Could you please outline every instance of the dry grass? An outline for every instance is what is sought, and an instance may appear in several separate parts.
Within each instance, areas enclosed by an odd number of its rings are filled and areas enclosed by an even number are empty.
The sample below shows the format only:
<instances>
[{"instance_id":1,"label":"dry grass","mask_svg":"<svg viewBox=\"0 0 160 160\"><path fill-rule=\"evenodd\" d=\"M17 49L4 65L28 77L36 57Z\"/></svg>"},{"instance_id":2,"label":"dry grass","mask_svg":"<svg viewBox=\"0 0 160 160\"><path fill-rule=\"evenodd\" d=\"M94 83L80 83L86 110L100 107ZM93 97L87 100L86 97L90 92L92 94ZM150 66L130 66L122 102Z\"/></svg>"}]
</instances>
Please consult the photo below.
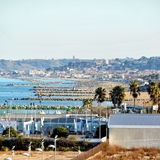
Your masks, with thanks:
<instances>
[{"instance_id":1,"label":"dry grass","mask_svg":"<svg viewBox=\"0 0 160 160\"><path fill-rule=\"evenodd\" d=\"M144 147L140 148L136 148L126 149L119 146L112 146L107 144L109 143L104 143L101 151L100 154L97 154L91 158L88 159L91 160L122 160L142 160L149 159L160 160L160 149L156 148L148 148Z\"/></svg>"}]
</instances>

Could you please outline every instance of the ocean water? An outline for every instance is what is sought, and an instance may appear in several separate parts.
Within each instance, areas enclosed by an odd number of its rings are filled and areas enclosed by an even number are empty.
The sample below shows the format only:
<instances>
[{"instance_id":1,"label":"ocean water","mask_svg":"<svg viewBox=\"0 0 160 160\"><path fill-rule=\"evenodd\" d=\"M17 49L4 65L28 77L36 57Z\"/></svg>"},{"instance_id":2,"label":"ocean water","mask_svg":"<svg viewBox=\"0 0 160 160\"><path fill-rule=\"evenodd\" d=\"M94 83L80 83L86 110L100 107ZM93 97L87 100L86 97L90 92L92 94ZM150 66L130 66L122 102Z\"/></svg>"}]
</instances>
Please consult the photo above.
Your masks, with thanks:
<instances>
[{"instance_id":1,"label":"ocean water","mask_svg":"<svg viewBox=\"0 0 160 160\"><path fill-rule=\"evenodd\" d=\"M33 90L29 90L31 89L38 83L25 80L17 79L4 78L0 78L0 105L5 105L3 104L10 105L30 105L30 103L37 105L40 105L40 104L39 100L21 100L22 98L31 97L37 97L34 92ZM69 106L82 106L82 101L41 101L41 105L47 106ZM50 86L61 87L71 87L75 86L75 81L67 80L62 80L46 79L42 79L38 78L33 80L44 82L60 82L57 84L50 84ZM26 84L22 86L9 86L9 84ZM105 105L110 105L111 107L112 103L110 102L105 102L101 105L107 106ZM94 105L98 104L96 103L98 102L93 102ZM29 85L29 86L26 85L30 84ZM47 84L46 86L48 86Z\"/></svg>"}]
</instances>

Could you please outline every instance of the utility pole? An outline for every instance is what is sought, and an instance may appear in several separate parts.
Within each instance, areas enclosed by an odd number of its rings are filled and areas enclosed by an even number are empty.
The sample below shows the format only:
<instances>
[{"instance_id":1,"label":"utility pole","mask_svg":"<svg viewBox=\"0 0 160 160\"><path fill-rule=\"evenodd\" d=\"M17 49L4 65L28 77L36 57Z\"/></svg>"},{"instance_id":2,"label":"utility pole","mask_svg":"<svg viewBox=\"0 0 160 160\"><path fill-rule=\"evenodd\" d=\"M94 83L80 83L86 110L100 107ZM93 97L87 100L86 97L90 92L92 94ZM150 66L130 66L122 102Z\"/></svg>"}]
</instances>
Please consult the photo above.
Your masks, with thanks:
<instances>
[{"instance_id":1,"label":"utility pole","mask_svg":"<svg viewBox=\"0 0 160 160\"><path fill-rule=\"evenodd\" d=\"M58 135L56 135L54 139L55 152L54 156L54 160L56 160L56 142Z\"/></svg>"},{"instance_id":2,"label":"utility pole","mask_svg":"<svg viewBox=\"0 0 160 160\"><path fill-rule=\"evenodd\" d=\"M12 97L10 100L10 109L9 113L10 111L9 116L9 132L8 136L10 139L10 121L11 113L12 101Z\"/></svg>"},{"instance_id":3,"label":"utility pole","mask_svg":"<svg viewBox=\"0 0 160 160\"><path fill-rule=\"evenodd\" d=\"M41 143L42 155L42 160L44 160L44 139L42 139Z\"/></svg>"},{"instance_id":4,"label":"utility pole","mask_svg":"<svg viewBox=\"0 0 160 160\"><path fill-rule=\"evenodd\" d=\"M14 150L15 146L13 146L11 152L12 150L12 160L14 160Z\"/></svg>"},{"instance_id":5,"label":"utility pole","mask_svg":"<svg viewBox=\"0 0 160 160\"><path fill-rule=\"evenodd\" d=\"M32 142L31 141L28 147L29 157L28 155L29 160L30 160L30 156L32 156L30 154L31 150L31 146Z\"/></svg>"}]
</instances>

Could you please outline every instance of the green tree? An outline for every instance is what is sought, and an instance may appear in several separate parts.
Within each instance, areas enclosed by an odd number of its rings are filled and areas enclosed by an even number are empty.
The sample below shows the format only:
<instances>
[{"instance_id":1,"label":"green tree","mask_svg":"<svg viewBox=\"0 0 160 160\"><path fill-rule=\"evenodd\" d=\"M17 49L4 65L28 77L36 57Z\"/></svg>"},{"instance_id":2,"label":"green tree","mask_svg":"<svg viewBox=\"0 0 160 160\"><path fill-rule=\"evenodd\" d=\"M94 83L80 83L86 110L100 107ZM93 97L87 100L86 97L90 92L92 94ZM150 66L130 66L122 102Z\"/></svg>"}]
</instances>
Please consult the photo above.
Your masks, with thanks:
<instances>
[{"instance_id":1,"label":"green tree","mask_svg":"<svg viewBox=\"0 0 160 160\"><path fill-rule=\"evenodd\" d=\"M134 99L134 109L135 107L135 102L137 98L140 94L140 87L139 83L135 80L133 81L131 81L129 85L130 94L131 94Z\"/></svg>"},{"instance_id":2,"label":"green tree","mask_svg":"<svg viewBox=\"0 0 160 160\"><path fill-rule=\"evenodd\" d=\"M114 106L118 105L119 106L122 104L125 99L126 95L125 93L125 89L121 86L115 86L110 92L109 94L112 102L114 105Z\"/></svg>"},{"instance_id":3,"label":"green tree","mask_svg":"<svg viewBox=\"0 0 160 160\"><path fill-rule=\"evenodd\" d=\"M11 126L10 125L10 137L18 137L18 134L16 130ZM2 135L6 137L8 137L9 135L9 127L8 127L3 131Z\"/></svg>"},{"instance_id":4,"label":"green tree","mask_svg":"<svg viewBox=\"0 0 160 160\"><path fill-rule=\"evenodd\" d=\"M101 87L98 87L95 91L95 92L94 100L96 100L99 106L99 129L100 127L99 132L99 138L101 138L101 120L100 122L101 118L101 102L102 104L105 100L106 102L106 89Z\"/></svg>"},{"instance_id":5,"label":"green tree","mask_svg":"<svg viewBox=\"0 0 160 160\"><path fill-rule=\"evenodd\" d=\"M85 108L87 106L88 109L91 109L92 107L92 103L91 99L87 98L88 99L83 99L83 103L82 101L83 105L81 106Z\"/></svg>"},{"instance_id":6,"label":"green tree","mask_svg":"<svg viewBox=\"0 0 160 160\"><path fill-rule=\"evenodd\" d=\"M65 127L61 126L56 127L58 128L53 129L53 132L51 136L53 139L57 134L58 136L59 137L67 137L68 135L68 131Z\"/></svg>"},{"instance_id":7,"label":"green tree","mask_svg":"<svg viewBox=\"0 0 160 160\"><path fill-rule=\"evenodd\" d=\"M106 100L106 89L101 87L99 87L95 90L95 94L94 99L95 100L99 103L101 104L102 103Z\"/></svg>"}]
</instances>

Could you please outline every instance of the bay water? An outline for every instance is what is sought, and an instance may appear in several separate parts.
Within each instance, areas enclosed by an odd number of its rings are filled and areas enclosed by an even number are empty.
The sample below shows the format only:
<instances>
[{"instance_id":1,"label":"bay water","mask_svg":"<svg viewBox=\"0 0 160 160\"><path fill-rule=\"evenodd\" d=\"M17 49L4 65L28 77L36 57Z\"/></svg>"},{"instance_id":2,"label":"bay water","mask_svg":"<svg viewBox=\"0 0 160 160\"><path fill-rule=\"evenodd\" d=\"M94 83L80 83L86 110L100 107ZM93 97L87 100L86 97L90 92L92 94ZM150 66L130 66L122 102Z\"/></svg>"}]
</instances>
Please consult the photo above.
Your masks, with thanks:
<instances>
[{"instance_id":1,"label":"bay water","mask_svg":"<svg viewBox=\"0 0 160 160\"><path fill-rule=\"evenodd\" d=\"M14 106L15 105L19 105L23 106L32 104L36 105L49 106L73 106L77 107L78 106L82 106L82 101L47 101L45 100L41 101L41 105L39 100L22 100L22 98L26 98L29 97L33 98L37 98L37 96L35 96L34 90L30 90L37 84L37 80L39 82L58 82L58 83L46 85L48 88L48 86L63 87L74 87L75 85L75 81L69 80L63 80L47 79L43 79L37 78L29 80L27 78L26 80L9 78L0 78L0 105L10 105ZM110 102L104 102L102 105L106 106L107 105L111 106L113 104ZM16 114L18 112L23 112L21 111L15 110ZM27 111L30 112L36 112L33 110L31 111ZM94 105L96 105L96 102L93 102ZM15 86L14 84L20 84ZM51 111L49 111L47 112L50 113ZM56 111L52 111L53 112L55 112Z\"/></svg>"}]
</instances>

